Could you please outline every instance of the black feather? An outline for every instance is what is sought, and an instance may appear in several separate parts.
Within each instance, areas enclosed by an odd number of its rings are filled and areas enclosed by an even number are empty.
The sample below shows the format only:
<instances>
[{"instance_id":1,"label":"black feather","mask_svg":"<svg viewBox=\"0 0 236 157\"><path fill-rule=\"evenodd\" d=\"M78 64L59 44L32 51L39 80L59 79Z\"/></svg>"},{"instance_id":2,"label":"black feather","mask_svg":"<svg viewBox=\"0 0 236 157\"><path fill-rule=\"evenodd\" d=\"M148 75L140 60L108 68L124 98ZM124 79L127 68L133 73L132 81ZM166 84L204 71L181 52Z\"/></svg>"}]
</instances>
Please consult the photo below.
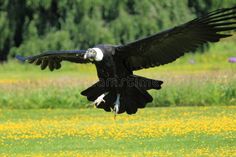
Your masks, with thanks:
<instances>
[{"instance_id":1,"label":"black feather","mask_svg":"<svg viewBox=\"0 0 236 157\"><path fill-rule=\"evenodd\" d=\"M44 70L48 65L48 59L44 59L43 61L42 59L41 70Z\"/></svg>"},{"instance_id":2,"label":"black feather","mask_svg":"<svg viewBox=\"0 0 236 157\"><path fill-rule=\"evenodd\" d=\"M40 65L42 62L42 60L41 59L37 59L35 62L36 65Z\"/></svg>"}]
</instances>

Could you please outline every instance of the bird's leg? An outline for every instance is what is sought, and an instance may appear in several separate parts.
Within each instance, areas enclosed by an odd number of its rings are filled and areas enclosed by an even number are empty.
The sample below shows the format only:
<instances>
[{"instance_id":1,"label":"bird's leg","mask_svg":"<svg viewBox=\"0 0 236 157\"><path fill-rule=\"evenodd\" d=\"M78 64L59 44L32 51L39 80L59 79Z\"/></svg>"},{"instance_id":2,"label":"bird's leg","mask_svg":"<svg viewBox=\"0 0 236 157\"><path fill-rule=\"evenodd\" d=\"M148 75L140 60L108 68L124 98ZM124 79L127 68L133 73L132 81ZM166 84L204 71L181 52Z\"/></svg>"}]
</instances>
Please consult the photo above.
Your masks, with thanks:
<instances>
[{"instance_id":1,"label":"bird's leg","mask_svg":"<svg viewBox=\"0 0 236 157\"><path fill-rule=\"evenodd\" d=\"M92 103L97 107L98 106L103 102L105 102L104 97L109 93L105 93L101 95Z\"/></svg>"},{"instance_id":2,"label":"bird's leg","mask_svg":"<svg viewBox=\"0 0 236 157\"><path fill-rule=\"evenodd\" d=\"M117 94L117 98L114 104L114 110L113 108L114 114L114 119L115 119L117 114L118 114L120 107L120 94Z\"/></svg>"}]
</instances>

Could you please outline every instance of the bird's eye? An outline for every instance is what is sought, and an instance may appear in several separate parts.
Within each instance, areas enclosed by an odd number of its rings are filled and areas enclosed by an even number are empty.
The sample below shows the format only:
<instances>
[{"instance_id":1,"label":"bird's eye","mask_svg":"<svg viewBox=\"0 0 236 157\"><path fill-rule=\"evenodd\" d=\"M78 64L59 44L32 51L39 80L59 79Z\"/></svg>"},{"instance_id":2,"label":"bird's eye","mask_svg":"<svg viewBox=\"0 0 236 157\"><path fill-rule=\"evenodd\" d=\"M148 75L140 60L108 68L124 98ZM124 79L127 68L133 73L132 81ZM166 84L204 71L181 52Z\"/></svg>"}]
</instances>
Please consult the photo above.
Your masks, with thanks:
<instances>
[{"instance_id":1,"label":"bird's eye","mask_svg":"<svg viewBox=\"0 0 236 157\"><path fill-rule=\"evenodd\" d=\"M88 51L91 56L92 56L96 55L96 51L92 49L89 49Z\"/></svg>"}]
</instances>

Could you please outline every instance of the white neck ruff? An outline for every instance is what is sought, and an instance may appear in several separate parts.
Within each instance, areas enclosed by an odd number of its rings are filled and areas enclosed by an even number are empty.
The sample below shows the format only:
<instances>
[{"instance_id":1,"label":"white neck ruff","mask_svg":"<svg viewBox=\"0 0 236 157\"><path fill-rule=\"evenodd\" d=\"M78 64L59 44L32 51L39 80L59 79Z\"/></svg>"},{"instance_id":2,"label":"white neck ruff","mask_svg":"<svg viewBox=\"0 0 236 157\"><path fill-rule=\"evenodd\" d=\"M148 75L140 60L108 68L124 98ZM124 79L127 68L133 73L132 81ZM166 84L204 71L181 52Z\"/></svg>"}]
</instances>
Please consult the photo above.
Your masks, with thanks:
<instances>
[{"instance_id":1,"label":"white neck ruff","mask_svg":"<svg viewBox=\"0 0 236 157\"><path fill-rule=\"evenodd\" d=\"M95 61L102 61L102 60L104 56L104 55L101 49L97 48L91 48L95 51L96 51Z\"/></svg>"}]
</instances>

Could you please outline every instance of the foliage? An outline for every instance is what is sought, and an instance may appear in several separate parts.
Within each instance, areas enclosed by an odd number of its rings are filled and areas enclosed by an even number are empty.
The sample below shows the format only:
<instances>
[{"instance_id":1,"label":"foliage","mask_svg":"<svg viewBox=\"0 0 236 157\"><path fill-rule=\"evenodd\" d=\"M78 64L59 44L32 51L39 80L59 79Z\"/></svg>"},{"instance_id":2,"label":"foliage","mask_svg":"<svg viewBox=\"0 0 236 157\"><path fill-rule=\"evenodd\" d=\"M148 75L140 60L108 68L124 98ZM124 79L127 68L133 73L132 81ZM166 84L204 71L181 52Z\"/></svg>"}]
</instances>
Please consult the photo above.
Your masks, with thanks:
<instances>
[{"instance_id":1,"label":"foliage","mask_svg":"<svg viewBox=\"0 0 236 157\"><path fill-rule=\"evenodd\" d=\"M86 49L97 44L104 43L116 44L125 43L157 32L184 22L193 18L197 15L200 15L214 9L221 7L228 7L236 4L233 0L224 1L220 0L211 1L205 0L162 0L158 1L152 0L113 0L105 2L102 0L62 0L58 1L54 0L6 0L0 2L0 29L1 33L0 44L0 61L6 60L7 56L13 57L16 54L28 55L38 53L42 51L54 49Z\"/></svg>"}]
</instances>

